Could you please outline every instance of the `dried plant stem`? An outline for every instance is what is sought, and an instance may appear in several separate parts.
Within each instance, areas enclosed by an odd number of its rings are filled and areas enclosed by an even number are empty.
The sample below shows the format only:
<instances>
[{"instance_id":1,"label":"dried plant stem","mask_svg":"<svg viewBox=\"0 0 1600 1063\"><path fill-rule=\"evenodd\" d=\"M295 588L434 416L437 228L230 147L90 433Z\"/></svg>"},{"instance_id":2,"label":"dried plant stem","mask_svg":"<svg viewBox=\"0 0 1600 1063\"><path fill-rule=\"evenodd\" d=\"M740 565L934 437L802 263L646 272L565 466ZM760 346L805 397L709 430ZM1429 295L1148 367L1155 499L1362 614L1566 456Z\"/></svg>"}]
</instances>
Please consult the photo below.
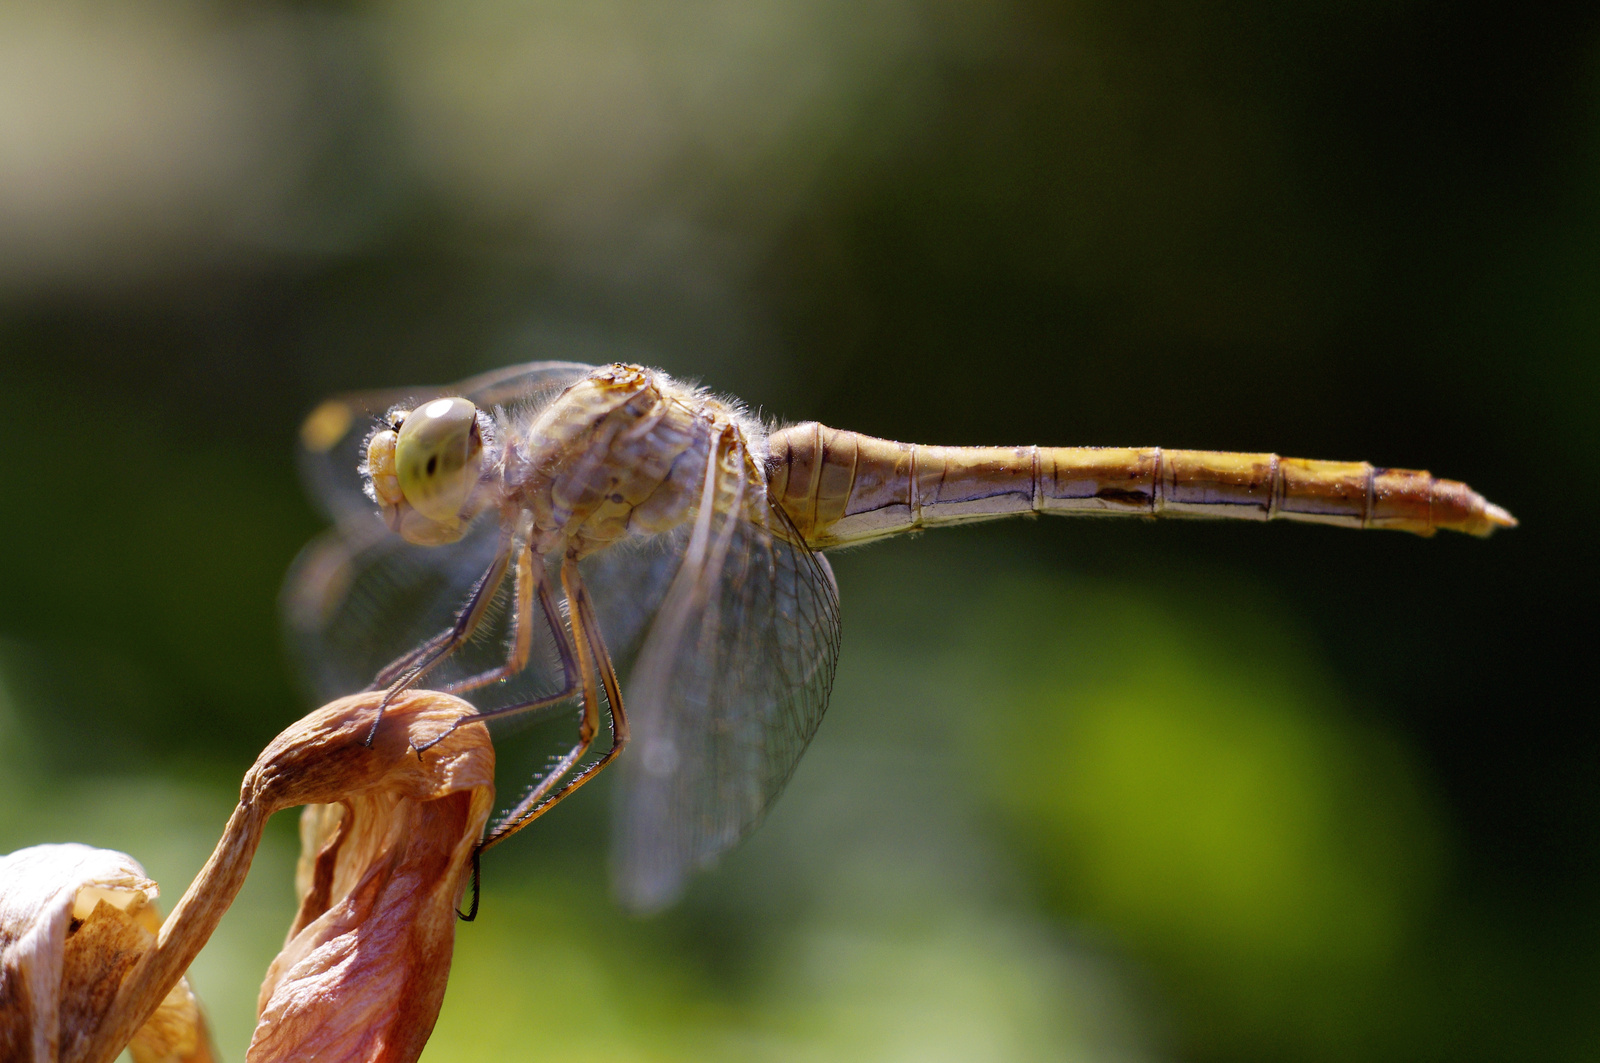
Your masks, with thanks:
<instances>
[{"instance_id":1,"label":"dried plant stem","mask_svg":"<svg viewBox=\"0 0 1600 1063\"><path fill-rule=\"evenodd\" d=\"M162 926L156 944L136 964L124 979L113 1007L92 1041L84 1058L85 1063L111 1063L153 1013L199 953L242 887L271 810L241 802L235 809L214 852Z\"/></svg>"}]
</instances>

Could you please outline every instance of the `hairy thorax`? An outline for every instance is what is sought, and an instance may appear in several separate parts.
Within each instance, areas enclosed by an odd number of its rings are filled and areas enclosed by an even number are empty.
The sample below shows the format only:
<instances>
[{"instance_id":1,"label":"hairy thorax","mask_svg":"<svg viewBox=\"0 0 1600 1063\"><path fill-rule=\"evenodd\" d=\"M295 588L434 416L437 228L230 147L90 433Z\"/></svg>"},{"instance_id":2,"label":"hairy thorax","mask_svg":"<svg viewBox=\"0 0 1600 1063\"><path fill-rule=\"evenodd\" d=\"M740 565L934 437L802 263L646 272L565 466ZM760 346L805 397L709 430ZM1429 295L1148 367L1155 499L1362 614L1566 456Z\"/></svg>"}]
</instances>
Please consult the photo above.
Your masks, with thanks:
<instances>
[{"instance_id":1,"label":"hairy thorax","mask_svg":"<svg viewBox=\"0 0 1600 1063\"><path fill-rule=\"evenodd\" d=\"M543 555L564 549L581 558L630 536L648 536L666 532L688 521L704 501L721 504L718 492L727 476L716 476L711 497L706 495L708 469L743 479L738 505L755 514L765 497L763 441L759 426L737 409L646 368L620 364L601 368L563 393L512 438L503 459L509 502L533 514L532 546Z\"/></svg>"}]
</instances>

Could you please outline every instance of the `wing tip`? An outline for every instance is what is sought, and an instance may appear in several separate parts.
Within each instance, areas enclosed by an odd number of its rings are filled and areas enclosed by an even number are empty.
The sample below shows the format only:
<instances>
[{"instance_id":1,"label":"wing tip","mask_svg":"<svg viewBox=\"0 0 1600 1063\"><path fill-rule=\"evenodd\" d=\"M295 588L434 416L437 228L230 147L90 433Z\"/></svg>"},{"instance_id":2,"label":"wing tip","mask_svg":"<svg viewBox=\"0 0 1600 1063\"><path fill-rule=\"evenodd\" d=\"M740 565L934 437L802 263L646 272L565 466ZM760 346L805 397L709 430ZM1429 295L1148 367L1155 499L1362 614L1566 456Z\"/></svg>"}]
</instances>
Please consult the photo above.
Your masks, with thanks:
<instances>
[{"instance_id":1,"label":"wing tip","mask_svg":"<svg viewBox=\"0 0 1600 1063\"><path fill-rule=\"evenodd\" d=\"M354 420L355 412L349 403L341 399L329 399L317 406L303 421L299 433L301 443L307 451L317 454L327 453L346 436Z\"/></svg>"},{"instance_id":2,"label":"wing tip","mask_svg":"<svg viewBox=\"0 0 1600 1063\"><path fill-rule=\"evenodd\" d=\"M647 876L633 875L620 870L613 878L613 894L619 905L631 915L642 918L655 915L669 907L682 897L686 883L682 875L659 874Z\"/></svg>"}]
</instances>

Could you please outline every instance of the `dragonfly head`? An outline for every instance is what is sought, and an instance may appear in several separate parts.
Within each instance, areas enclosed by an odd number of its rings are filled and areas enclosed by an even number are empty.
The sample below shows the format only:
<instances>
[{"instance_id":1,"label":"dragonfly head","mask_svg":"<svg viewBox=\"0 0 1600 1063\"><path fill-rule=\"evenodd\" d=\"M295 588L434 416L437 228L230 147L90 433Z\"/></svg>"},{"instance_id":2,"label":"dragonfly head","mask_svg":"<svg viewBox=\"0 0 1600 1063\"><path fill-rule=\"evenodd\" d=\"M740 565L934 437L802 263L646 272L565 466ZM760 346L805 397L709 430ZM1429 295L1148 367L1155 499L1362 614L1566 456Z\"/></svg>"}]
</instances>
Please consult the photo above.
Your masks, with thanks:
<instances>
[{"instance_id":1,"label":"dragonfly head","mask_svg":"<svg viewBox=\"0 0 1600 1063\"><path fill-rule=\"evenodd\" d=\"M481 470L487 429L482 414L465 398L439 398L412 410L393 410L386 419L388 426L374 433L368 442L366 470L370 492L389 526L406 540L421 545L438 545L460 540L477 509L473 504Z\"/></svg>"}]
</instances>

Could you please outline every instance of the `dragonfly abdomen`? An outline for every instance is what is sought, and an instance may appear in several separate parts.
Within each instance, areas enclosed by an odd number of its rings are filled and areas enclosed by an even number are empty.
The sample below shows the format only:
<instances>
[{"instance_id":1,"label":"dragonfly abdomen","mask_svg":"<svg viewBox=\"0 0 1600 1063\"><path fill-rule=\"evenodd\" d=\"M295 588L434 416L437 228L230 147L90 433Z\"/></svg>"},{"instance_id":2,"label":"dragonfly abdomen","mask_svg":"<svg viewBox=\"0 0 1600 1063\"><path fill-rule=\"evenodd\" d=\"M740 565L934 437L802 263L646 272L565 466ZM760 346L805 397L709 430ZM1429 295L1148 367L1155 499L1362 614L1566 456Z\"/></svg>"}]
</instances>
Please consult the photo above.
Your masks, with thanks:
<instances>
[{"instance_id":1,"label":"dragonfly abdomen","mask_svg":"<svg viewBox=\"0 0 1600 1063\"><path fill-rule=\"evenodd\" d=\"M949 447L899 443L809 423L780 430L771 436L769 489L810 545L820 548L843 546L933 526L1037 513L1307 521L1356 528L1386 528L1428 535L1441 528L1482 536L1516 521L1459 482L1434 478L1428 472L1379 468L1364 462L1336 462L1283 458L1279 455L1147 448Z\"/></svg>"}]
</instances>

